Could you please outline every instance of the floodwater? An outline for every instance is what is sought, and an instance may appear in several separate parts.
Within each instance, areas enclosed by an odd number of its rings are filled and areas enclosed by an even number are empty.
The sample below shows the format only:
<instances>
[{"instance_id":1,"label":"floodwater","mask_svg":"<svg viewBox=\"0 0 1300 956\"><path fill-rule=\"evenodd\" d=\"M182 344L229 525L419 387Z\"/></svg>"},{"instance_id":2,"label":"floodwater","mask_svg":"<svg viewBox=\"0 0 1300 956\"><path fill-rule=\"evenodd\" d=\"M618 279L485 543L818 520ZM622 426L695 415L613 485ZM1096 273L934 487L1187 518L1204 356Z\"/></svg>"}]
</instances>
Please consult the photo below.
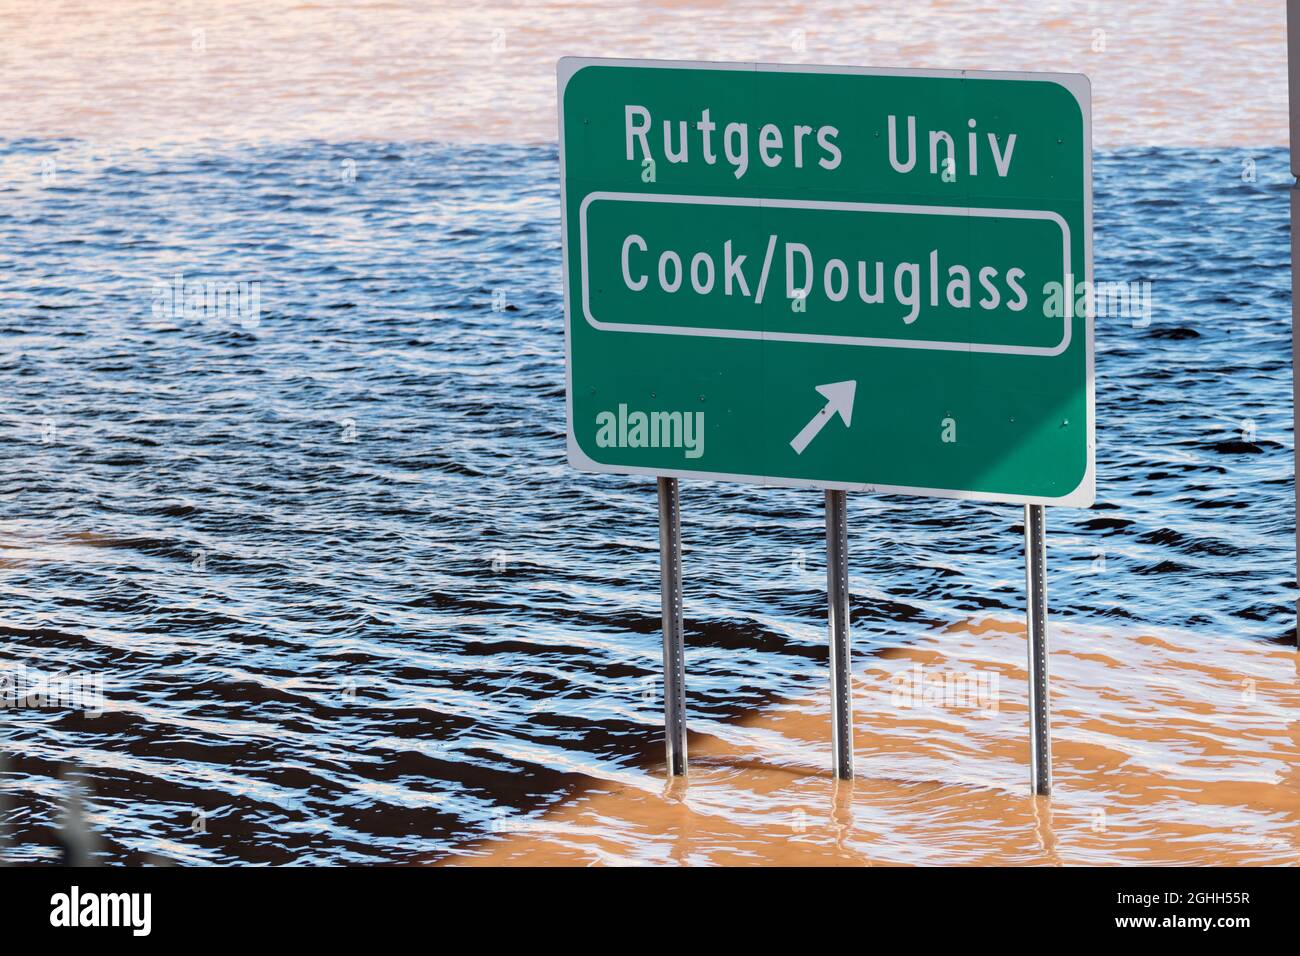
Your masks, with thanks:
<instances>
[{"instance_id":1,"label":"floodwater","mask_svg":"<svg viewBox=\"0 0 1300 956\"><path fill-rule=\"evenodd\" d=\"M103 862L1296 863L1300 855L1300 697L1293 640L1295 585L1283 12L1219 3L999 5L547 4L436 10L417 4L124 4L0 4L0 49L11 94L0 120L0 664L33 687L45 673L102 679L102 714L30 698L0 714L6 860L57 861L62 808L76 774ZM552 64L567 53L1087 71L1094 81L1097 279L1153 283L1151 315L1097 321L1098 505L1048 511L1056 790L1050 802L1028 798L1019 508L851 494L849 512L858 781L835 789L829 770L821 494L691 481L683 483L690 784L663 786L655 483L574 473L564 461L563 334ZM243 284L236 315L194 317L173 305L176 279Z\"/></svg>"},{"instance_id":2,"label":"floodwater","mask_svg":"<svg viewBox=\"0 0 1300 956\"><path fill-rule=\"evenodd\" d=\"M1294 865L1297 861L1300 726L1293 649L1249 642L1226 669L1194 633L1137 634L1120 640L1108 629L1061 627L1053 633L1054 792L1051 798L1029 797L1024 628L993 618L972 618L874 653L860 668L854 694L856 780L837 784L828 775L829 695L777 703L751 718L713 725L692 738L689 780L666 785L660 776L612 773L548 814L498 821L490 837L451 856L454 865L716 864L851 865L900 864L1073 864ZM997 694L949 692L945 677L977 670Z\"/></svg>"},{"instance_id":3,"label":"floodwater","mask_svg":"<svg viewBox=\"0 0 1300 956\"><path fill-rule=\"evenodd\" d=\"M555 60L564 55L843 64L863 66L1082 72L1094 81L1094 142L1098 146L1279 146L1287 142L1285 4L1235 0L1020 0L928 0L802 3L773 0L638 0L523 0L513 3L463 3L411 0L224 0L119 0L103 5L76 0L0 0L0 56L8 97L0 117L0 135L35 135L130 143L389 140L529 144L555 141Z\"/></svg>"}]
</instances>

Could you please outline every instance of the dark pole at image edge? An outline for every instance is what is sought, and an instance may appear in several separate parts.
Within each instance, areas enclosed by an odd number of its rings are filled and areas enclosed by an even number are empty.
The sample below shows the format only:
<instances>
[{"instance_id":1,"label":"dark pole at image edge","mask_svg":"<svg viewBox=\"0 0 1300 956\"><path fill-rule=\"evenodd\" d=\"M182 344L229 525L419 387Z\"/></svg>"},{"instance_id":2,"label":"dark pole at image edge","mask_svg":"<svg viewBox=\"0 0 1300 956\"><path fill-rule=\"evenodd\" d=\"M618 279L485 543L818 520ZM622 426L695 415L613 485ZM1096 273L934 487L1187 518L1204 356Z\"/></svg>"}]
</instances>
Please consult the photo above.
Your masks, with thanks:
<instances>
[{"instance_id":1,"label":"dark pole at image edge","mask_svg":"<svg viewBox=\"0 0 1300 956\"><path fill-rule=\"evenodd\" d=\"M1289 159L1292 178L1299 179L1296 145L1300 140L1300 0L1287 0L1289 126ZM1296 244L1297 231L1300 225L1300 184L1293 183L1290 191L1292 304L1293 426L1296 405L1300 398L1300 383L1295 374L1295 356L1300 353L1300 340L1295 319L1295 290L1300 287L1300 271L1297 267ZM1297 522L1296 553L1300 559L1300 522ZM1300 483L1296 484L1296 512L1300 515ZM1300 466L1300 444L1293 448L1296 464ZM1300 626L1297 626L1297 646L1300 651ZM1300 601L1296 601L1297 618L1300 618Z\"/></svg>"},{"instance_id":2,"label":"dark pole at image edge","mask_svg":"<svg viewBox=\"0 0 1300 956\"><path fill-rule=\"evenodd\" d=\"M669 776L684 776L687 771L687 753L684 702L684 648L682 614L680 507L678 479L658 477L658 489L664 672L664 696L667 769Z\"/></svg>"}]
</instances>

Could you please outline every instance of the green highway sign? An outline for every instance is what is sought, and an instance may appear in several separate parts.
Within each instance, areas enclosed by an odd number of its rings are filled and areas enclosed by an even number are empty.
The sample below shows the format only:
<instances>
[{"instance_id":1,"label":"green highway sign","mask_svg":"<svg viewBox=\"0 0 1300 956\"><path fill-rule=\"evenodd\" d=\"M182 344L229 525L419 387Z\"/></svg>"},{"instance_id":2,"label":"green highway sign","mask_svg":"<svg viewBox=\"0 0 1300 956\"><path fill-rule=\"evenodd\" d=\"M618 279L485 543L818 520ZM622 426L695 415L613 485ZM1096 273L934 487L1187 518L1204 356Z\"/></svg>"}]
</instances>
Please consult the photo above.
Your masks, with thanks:
<instances>
[{"instance_id":1,"label":"green highway sign","mask_svg":"<svg viewBox=\"0 0 1300 956\"><path fill-rule=\"evenodd\" d=\"M565 58L558 65L570 462L585 470L1087 507L1094 495L1090 104L1088 81L1082 75L902 70Z\"/></svg>"}]
</instances>

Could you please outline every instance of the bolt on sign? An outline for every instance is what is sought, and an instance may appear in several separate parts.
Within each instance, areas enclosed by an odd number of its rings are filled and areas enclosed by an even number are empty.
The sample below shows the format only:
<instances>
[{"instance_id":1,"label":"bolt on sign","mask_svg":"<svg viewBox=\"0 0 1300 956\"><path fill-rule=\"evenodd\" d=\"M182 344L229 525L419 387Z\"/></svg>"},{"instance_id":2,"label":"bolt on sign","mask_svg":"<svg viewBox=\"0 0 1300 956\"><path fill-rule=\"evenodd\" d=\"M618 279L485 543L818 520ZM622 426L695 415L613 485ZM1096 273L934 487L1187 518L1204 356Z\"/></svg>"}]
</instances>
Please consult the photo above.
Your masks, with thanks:
<instances>
[{"instance_id":1,"label":"bolt on sign","mask_svg":"<svg viewBox=\"0 0 1300 956\"><path fill-rule=\"evenodd\" d=\"M902 70L565 58L558 65L568 378L568 451L571 464L585 470L1087 507L1094 496L1090 93L1082 75Z\"/></svg>"}]
</instances>

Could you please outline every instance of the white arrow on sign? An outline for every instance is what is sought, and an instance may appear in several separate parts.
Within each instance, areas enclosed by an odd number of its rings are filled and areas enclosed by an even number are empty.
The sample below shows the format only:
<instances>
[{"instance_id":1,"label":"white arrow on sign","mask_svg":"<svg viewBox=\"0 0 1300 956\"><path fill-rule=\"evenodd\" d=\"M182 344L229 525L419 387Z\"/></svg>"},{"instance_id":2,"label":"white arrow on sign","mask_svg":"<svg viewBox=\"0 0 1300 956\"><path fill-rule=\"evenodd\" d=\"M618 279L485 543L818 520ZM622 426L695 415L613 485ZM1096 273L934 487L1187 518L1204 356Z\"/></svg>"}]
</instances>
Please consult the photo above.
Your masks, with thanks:
<instances>
[{"instance_id":1,"label":"white arrow on sign","mask_svg":"<svg viewBox=\"0 0 1300 956\"><path fill-rule=\"evenodd\" d=\"M817 386L816 390L828 400L826 405L818 412L789 444L800 456L807 446L820 432L825 425L837 412L847 428L851 425L852 413L857 381L845 381Z\"/></svg>"}]
</instances>

